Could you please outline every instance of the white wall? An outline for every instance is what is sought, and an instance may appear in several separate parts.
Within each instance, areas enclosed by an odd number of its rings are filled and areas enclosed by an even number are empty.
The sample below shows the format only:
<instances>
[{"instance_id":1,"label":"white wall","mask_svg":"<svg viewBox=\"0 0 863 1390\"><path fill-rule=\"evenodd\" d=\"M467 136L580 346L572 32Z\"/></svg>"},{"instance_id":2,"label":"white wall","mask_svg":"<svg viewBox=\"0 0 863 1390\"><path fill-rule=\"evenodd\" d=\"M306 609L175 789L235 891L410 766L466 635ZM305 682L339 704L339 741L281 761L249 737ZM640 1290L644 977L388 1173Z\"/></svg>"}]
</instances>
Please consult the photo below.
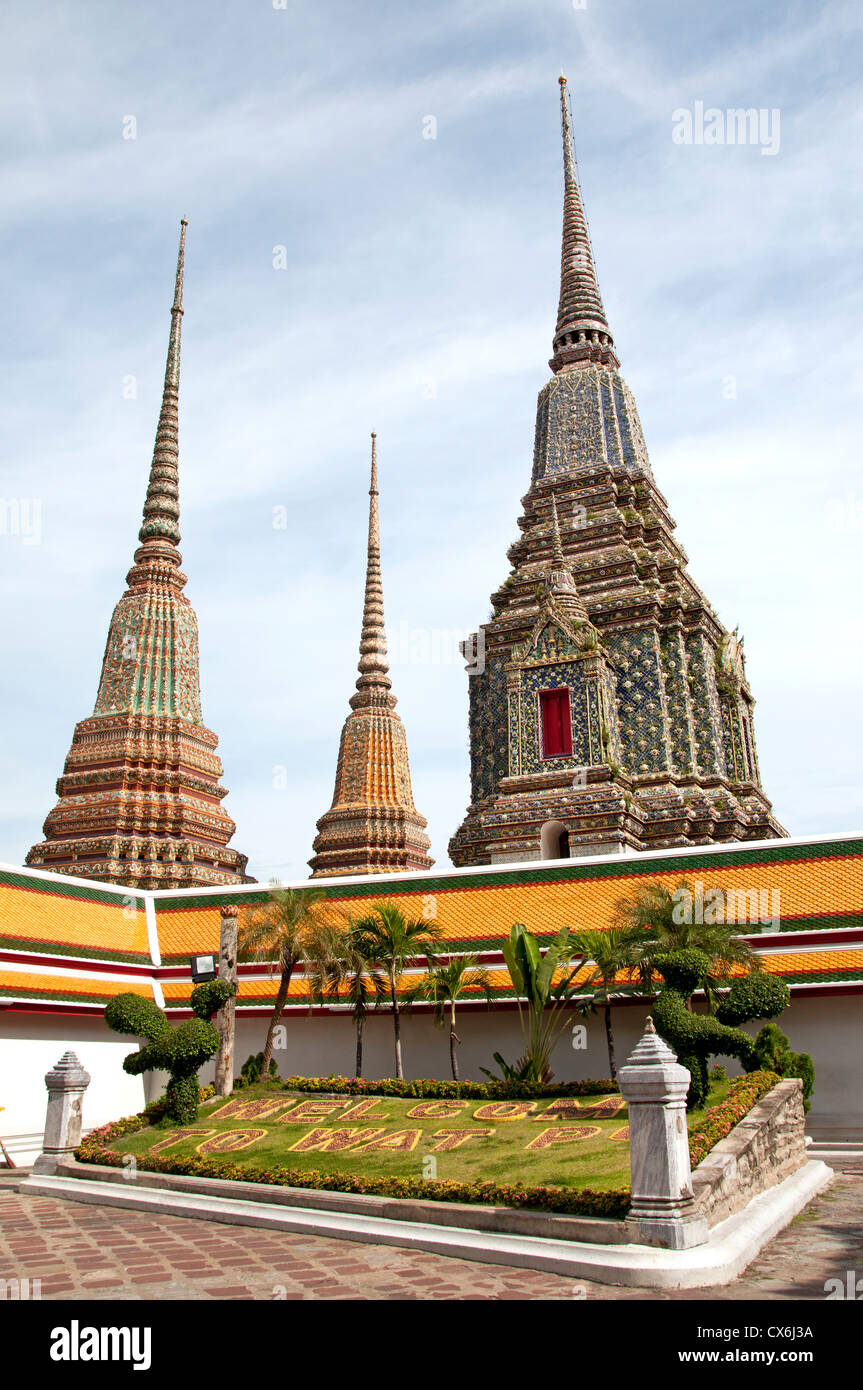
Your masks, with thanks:
<instances>
[{"instance_id":1,"label":"white wall","mask_svg":"<svg viewBox=\"0 0 863 1390\"><path fill-rule=\"evenodd\" d=\"M343 1015L321 1016L304 1014L287 1019L287 1050L274 1053L281 1075L354 1075L355 1033L351 1020ZM462 1079L485 1081L481 1066L498 1072L491 1055L498 1050L511 1065L524 1053L517 1012L481 1010L457 1015L457 1033L460 1038L459 1063ZM609 1065L602 1018L584 1021L568 1012L566 1026L552 1058L554 1077L562 1081L609 1076ZM402 1052L405 1077L451 1077L448 1028L435 1028L431 1014L418 1012L402 1016ZM364 1028L364 1074L372 1079L394 1075L393 1027L391 1014L371 1014ZM647 1008L625 1007L613 1012L617 1060L620 1065L640 1037ZM252 1019L238 1019L235 1055L238 1069L247 1056L263 1049L267 1026L266 1018ZM585 1025L587 1048L573 1049L573 1025Z\"/></svg>"},{"instance_id":2,"label":"white wall","mask_svg":"<svg viewBox=\"0 0 863 1390\"><path fill-rule=\"evenodd\" d=\"M74 1051L93 1078L84 1099L84 1122L87 1129L139 1110L145 1101L161 1093L166 1076L149 1072L144 1079L126 1076L121 1060L134 1046L133 1040L115 1037L100 1020L4 1011L0 1012L0 1105L0 1133L16 1161L27 1162L40 1150L47 1096L43 1076L68 1048ZM808 1128L838 1137L837 1130L863 1130L863 999L851 997L797 999L779 1022L795 1050L811 1052L816 1066L816 1084ZM351 1020L343 1015L318 1016L304 1013L286 1018L287 1048L274 1054L281 1075L354 1075L355 1036ZM481 1066L497 1071L491 1055L497 1050L512 1064L523 1052L516 1011L461 1012L456 1025L461 1041L459 1056L462 1079L484 1080ZM563 1081L608 1076L609 1070L602 1015L584 1021L571 1013L551 1061L556 1079ZM435 1028L430 1014L417 1012L402 1017L402 1048L405 1076L449 1078L448 1031ZM392 1016L383 1013L369 1017L365 1027L364 1074L375 1079L394 1075ZM618 1066L622 1064L641 1036L646 1006L617 1007L612 1013ZM247 1056L263 1049L268 1019L238 1019L236 1053L237 1071ZM587 1047L573 1048L573 1026L584 1022ZM199 1073L203 1085L213 1079L213 1062ZM730 1058L723 1062L733 1075L738 1069Z\"/></svg>"},{"instance_id":3,"label":"white wall","mask_svg":"<svg viewBox=\"0 0 863 1390\"><path fill-rule=\"evenodd\" d=\"M48 1094L43 1078L67 1050L73 1050L92 1078L84 1098L84 1129L94 1128L111 1120L140 1110L145 1097L141 1078L128 1076L122 1069L122 1058L135 1047L134 1039L120 1038L109 1031L101 1019L19 1012L7 1009L0 1012L0 1106L0 1135L16 1164L29 1164L41 1150Z\"/></svg>"}]
</instances>

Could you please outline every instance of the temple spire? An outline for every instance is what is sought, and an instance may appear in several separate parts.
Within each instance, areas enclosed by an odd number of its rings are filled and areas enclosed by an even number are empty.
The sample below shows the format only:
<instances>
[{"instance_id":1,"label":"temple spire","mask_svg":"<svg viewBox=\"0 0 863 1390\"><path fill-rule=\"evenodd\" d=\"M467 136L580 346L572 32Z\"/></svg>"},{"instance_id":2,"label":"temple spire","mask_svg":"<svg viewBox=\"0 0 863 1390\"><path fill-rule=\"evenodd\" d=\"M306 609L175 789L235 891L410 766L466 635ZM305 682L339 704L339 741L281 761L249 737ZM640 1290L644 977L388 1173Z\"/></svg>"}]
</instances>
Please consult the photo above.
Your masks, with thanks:
<instances>
[{"instance_id":1,"label":"temple spire","mask_svg":"<svg viewBox=\"0 0 863 1390\"><path fill-rule=\"evenodd\" d=\"M371 478L365 595L358 679L341 735L331 807L318 821L310 864L313 877L426 870L432 866L425 820L415 808L411 785L406 734L396 706L388 670L380 560L376 442L375 432L371 436Z\"/></svg>"},{"instance_id":2,"label":"temple spire","mask_svg":"<svg viewBox=\"0 0 863 1390\"><path fill-rule=\"evenodd\" d=\"M555 569L563 569L565 565L563 553L556 502L554 495L552 497L552 526L553 548L553 558Z\"/></svg>"},{"instance_id":3,"label":"temple spire","mask_svg":"<svg viewBox=\"0 0 863 1390\"><path fill-rule=\"evenodd\" d=\"M183 589L187 580L179 568L178 405L186 220L182 220L164 387L138 546L124 592L112 614L93 714L76 725L72 745L57 787L58 801L44 822L44 841L32 847L26 861L48 870L146 889L248 882L246 857L228 846L236 826L220 803L226 797L216 735L202 723L197 617Z\"/></svg>"},{"instance_id":4,"label":"temple spire","mask_svg":"<svg viewBox=\"0 0 863 1390\"><path fill-rule=\"evenodd\" d=\"M353 709L382 704L392 707L396 701L389 693L391 686L388 668L380 556L380 538L377 477L376 432L371 433L371 474L365 593L358 677L356 684L358 693L351 698L350 703Z\"/></svg>"},{"instance_id":5,"label":"temple spire","mask_svg":"<svg viewBox=\"0 0 863 1390\"><path fill-rule=\"evenodd\" d=\"M587 611L578 593L574 577L564 557L556 502L556 498L552 494L551 503L552 541L552 558L551 569L547 572L546 585L547 591L553 596L558 605L569 617L585 622L589 621Z\"/></svg>"},{"instance_id":6,"label":"temple spire","mask_svg":"<svg viewBox=\"0 0 863 1390\"><path fill-rule=\"evenodd\" d=\"M180 540L179 521L179 454L178 409L183 298L184 257L187 220L182 218L168 349L161 405L139 539L140 543L127 581L131 585L156 576L166 580L175 588L182 588L186 580L178 571L182 558L177 548Z\"/></svg>"},{"instance_id":7,"label":"temple spire","mask_svg":"<svg viewBox=\"0 0 863 1390\"><path fill-rule=\"evenodd\" d=\"M558 314L550 365L555 372L575 363L591 361L610 366L619 366L599 290L577 175L572 128L565 77L560 76L560 93L564 167L564 206L561 263L561 284Z\"/></svg>"}]
</instances>

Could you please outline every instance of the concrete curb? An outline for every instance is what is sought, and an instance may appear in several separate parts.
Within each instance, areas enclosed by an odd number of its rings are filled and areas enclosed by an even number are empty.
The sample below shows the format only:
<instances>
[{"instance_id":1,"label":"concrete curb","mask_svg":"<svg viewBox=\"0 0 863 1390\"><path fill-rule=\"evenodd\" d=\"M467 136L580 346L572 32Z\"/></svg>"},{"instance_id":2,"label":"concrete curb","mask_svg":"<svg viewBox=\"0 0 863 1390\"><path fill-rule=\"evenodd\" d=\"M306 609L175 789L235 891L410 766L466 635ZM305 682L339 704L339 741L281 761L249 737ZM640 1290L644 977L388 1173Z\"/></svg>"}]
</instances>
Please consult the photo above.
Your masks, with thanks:
<instances>
[{"instance_id":1,"label":"concrete curb","mask_svg":"<svg viewBox=\"0 0 863 1390\"><path fill-rule=\"evenodd\" d=\"M746 1208L713 1227L707 1243L681 1252L635 1245L604 1245L392 1220L368 1215L289 1207L238 1199L147 1188L138 1180L120 1189L116 1184L75 1177L33 1176L20 1183L21 1193L61 1198L99 1205L361 1242L396 1245L459 1258L540 1270L591 1281L637 1287L669 1289L695 1288L727 1283L741 1273L768 1241L786 1226L833 1178L833 1172L822 1162L810 1162L772 1189L755 1197Z\"/></svg>"},{"instance_id":2,"label":"concrete curb","mask_svg":"<svg viewBox=\"0 0 863 1390\"><path fill-rule=\"evenodd\" d=\"M456 1227L503 1234L537 1236L588 1244L629 1244L632 1232L623 1220L544 1212L536 1209L509 1208L483 1203L471 1204L343 1192L335 1190L303 1188L139 1170L136 1183L149 1189L162 1189L202 1197L233 1198L243 1202L383 1218L393 1221ZM128 1190L130 1180L126 1169L81 1163L71 1160L59 1163L53 1176L118 1185Z\"/></svg>"}]
</instances>

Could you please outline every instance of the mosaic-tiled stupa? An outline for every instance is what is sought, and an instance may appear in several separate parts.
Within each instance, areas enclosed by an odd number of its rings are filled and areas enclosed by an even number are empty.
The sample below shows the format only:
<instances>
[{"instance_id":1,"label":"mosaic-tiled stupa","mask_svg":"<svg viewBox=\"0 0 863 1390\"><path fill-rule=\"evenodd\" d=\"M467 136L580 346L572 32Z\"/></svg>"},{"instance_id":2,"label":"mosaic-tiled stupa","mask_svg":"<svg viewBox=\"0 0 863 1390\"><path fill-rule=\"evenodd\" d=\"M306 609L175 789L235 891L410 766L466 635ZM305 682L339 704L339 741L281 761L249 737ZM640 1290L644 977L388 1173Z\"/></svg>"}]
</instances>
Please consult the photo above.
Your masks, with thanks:
<instances>
[{"instance_id":1,"label":"mosaic-tiled stupa","mask_svg":"<svg viewBox=\"0 0 863 1390\"><path fill-rule=\"evenodd\" d=\"M675 525L652 473L633 397L623 378L599 290L578 181L565 81L561 78L564 198L560 301L551 362L553 377L539 393L532 478L519 521L521 536L508 550L511 573L492 597L493 618L468 642L472 805L448 848L457 867L785 836L760 785L753 721L753 699L746 677L742 644L721 622L687 571L687 556L673 536Z\"/></svg>"},{"instance_id":2,"label":"mosaic-tiled stupa","mask_svg":"<svg viewBox=\"0 0 863 1390\"><path fill-rule=\"evenodd\" d=\"M236 826L220 804L228 792L219 784L223 766L216 754L218 739L202 722L196 613L183 592L187 577L180 571L178 407L185 230L182 223L163 396L139 539L125 593L113 611L94 714L76 725L71 749L57 784L58 801L43 825L45 840L28 851L28 866L146 889L255 881L245 874L247 858L228 847Z\"/></svg>"},{"instance_id":3,"label":"mosaic-tiled stupa","mask_svg":"<svg viewBox=\"0 0 863 1390\"><path fill-rule=\"evenodd\" d=\"M414 806L404 725L398 715L388 667L381 570L376 441L373 432L366 578L358 679L341 736L332 806L317 822L318 833L313 843L312 877L351 874L369 874L429 869L435 861L428 856L430 842L425 832L427 823Z\"/></svg>"}]
</instances>

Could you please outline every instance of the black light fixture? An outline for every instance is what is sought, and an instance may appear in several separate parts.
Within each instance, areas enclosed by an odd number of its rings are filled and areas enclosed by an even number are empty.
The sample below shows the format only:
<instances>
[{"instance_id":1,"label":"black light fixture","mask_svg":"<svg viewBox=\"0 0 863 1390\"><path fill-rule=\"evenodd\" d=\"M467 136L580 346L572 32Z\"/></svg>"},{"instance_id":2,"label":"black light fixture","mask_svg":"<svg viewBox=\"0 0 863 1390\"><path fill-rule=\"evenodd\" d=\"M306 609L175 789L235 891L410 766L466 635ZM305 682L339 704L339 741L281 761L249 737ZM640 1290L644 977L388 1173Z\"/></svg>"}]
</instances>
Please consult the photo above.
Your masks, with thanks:
<instances>
[{"instance_id":1,"label":"black light fixture","mask_svg":"<svg viewBox=\"0 0 863 1390\"><path fill-rule=\"evenodd\" d=\"M198 955L190 957L190 964L192 979L195 984L210 981L216 978L218 973L215 955L208 955Z\"/></svg>"}]
</instances>

